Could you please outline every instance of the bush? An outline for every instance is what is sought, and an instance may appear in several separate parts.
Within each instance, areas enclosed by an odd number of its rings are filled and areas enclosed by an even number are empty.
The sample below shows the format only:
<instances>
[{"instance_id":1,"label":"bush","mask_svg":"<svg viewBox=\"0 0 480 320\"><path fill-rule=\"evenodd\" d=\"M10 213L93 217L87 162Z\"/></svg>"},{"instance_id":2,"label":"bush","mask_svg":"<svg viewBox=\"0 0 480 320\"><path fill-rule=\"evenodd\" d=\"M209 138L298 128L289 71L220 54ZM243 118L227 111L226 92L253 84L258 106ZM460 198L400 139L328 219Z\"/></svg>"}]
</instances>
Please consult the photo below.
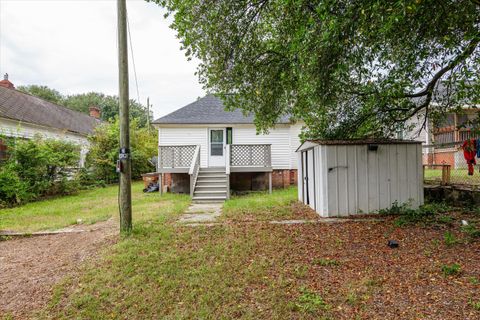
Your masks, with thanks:
<instances>
[{"instance_id":1,"label":"bush","mask_svg":"<svg viewBox=\"0 0 480 320\"><path fill-rule=\"evenodd\" d=\"M9 146L9 157L0 167L0 202L2 206L13 205L25 202L44 196L71 193L77 190L79 186L76 180L69 176L71 168L78 166L80 151L79 147L71 143L62 141L47 139L42 139L40 136L30 140L15 139L6 140Z\"/></svg>"},{"instance_id":2,"label":"bush","mask_svg":"<svg viewBox=\"0 0 480 320\"><path fill-rule=\"evenodd\" d=\"M21 180L18 176L12 165L8 164L0 167L0 207L8 206L14 204L19 204L28 200L32 197L28 192L26 183Z\"/></svg>"},{"instance_id":3,"label":"bush","mask_svg":"<svg viewBox=\"0 0 480 320\"><path fill-rule=\"evenodd\" d=\"M117 160L119 151L119 123L117 119L116 121L109 123L104 123L96 128L95 133L89 137L90 144L90 150L87 156L87 166L96 179L103 180L106 184L118 181L118 175L115 170ZM131 122L130 130L130 134L132 169L132 178L140 178L142 173L151 172L155 170L154 165L149 160L157 154L157 137L155 132L150 132L145 128L140 128L135 120Z\"/></svg>"}]
</instances>

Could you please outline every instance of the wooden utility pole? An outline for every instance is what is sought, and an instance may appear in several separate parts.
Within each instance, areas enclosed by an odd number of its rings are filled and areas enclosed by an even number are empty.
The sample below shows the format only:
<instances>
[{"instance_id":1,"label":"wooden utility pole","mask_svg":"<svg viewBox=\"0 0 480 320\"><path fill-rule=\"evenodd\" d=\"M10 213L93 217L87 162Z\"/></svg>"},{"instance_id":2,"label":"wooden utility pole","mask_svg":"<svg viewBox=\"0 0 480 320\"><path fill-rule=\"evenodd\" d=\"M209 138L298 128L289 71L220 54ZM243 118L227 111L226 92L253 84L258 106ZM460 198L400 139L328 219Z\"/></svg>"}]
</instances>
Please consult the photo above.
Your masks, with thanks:
<instances>
[{"instance_id":1,"label":"wooden utility pole","mask_svg":"<svg viewBox=\"0 0 480 320\"><path fill-rule=\"evenodd\" d=\"M120 184L119 199L120 221L120 232L130 232L132 227L131 185L131 164L130 149L129 126L129 81L128 81L127 24L126 0L117 0L118 37L119 89L119 109L120 131L120 148L119 152L120 170Z\"/></svg>"}]
</instances>

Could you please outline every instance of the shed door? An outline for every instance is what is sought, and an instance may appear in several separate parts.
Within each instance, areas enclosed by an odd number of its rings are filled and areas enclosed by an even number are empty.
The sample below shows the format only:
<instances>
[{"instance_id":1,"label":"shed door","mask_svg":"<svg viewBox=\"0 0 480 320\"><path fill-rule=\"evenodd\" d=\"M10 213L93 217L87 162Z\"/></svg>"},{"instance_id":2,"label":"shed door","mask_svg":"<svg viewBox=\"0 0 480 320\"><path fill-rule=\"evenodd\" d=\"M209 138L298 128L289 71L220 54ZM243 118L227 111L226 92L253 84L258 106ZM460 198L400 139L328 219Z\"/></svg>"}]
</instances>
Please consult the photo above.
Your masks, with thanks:
<instances>
[{"instance_id":1,"label":"shed door","mask_svg":"<svg viewBox=\"0 0 480 320\"><path fill-rule=\"evenodd\" d=\"M303 189L303 202L308 205L315 210L315 186L314 175L315 171L314 166L315 164L314 153L313 149L311 149L306 151L302 152Z\"/></svg>"}]
</instances>

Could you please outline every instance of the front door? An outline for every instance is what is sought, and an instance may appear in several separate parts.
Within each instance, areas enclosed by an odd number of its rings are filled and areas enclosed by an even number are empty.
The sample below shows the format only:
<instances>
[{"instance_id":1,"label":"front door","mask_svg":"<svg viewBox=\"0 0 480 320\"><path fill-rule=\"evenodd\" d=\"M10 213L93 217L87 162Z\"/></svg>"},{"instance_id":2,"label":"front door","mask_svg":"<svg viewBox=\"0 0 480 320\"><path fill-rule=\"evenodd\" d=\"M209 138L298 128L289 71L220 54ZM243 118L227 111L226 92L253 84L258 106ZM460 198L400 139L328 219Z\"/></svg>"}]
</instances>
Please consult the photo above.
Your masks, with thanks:
<instances>
[{"instance_id":1,"label":"front door","mask_svg":"<svg viewBox=\"0 0 480 320\"><path fill-rule=\"evenodd\" d=\"M226 137L225 128L209 129L209 161L208 163L209 167L225 167L225 157Z\"/></svg>"}]
</instances>

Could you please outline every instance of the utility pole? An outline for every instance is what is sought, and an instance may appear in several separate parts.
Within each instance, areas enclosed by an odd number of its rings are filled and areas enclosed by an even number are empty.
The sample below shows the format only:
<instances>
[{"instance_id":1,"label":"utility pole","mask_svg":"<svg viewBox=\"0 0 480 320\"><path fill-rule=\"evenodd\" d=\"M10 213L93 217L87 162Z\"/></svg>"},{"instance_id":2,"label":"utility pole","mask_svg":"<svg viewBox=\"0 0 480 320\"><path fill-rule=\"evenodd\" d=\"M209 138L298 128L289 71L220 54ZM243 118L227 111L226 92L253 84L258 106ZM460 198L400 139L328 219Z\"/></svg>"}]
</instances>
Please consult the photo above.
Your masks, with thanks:
<instances>
[{"instance_id":1,"label":"utility pole","mask_svg":"<svg viewBox=\"0 0 480 320\"><path fill-rule=\"evenodd\" d=\"M149 133L150 131L150 108L149 97L147 97L147 126Z\"/></svg>"},{"instance_id":2,"label":"utility pole","mask_svg":"<svg viewBox=\"0 0 480 320\"><path fill-rule=\"evenodd\" d=\"M119 88L119 109L120 131L119 169L120 179L119 203L120 219L120 232L127 233L131 231L132 227L131 185L131 164L130 149L129 126L129 92L128 69L128 61L127 24L126 0L117 0L118 38Z\"/></svg>"}]
</instances>

